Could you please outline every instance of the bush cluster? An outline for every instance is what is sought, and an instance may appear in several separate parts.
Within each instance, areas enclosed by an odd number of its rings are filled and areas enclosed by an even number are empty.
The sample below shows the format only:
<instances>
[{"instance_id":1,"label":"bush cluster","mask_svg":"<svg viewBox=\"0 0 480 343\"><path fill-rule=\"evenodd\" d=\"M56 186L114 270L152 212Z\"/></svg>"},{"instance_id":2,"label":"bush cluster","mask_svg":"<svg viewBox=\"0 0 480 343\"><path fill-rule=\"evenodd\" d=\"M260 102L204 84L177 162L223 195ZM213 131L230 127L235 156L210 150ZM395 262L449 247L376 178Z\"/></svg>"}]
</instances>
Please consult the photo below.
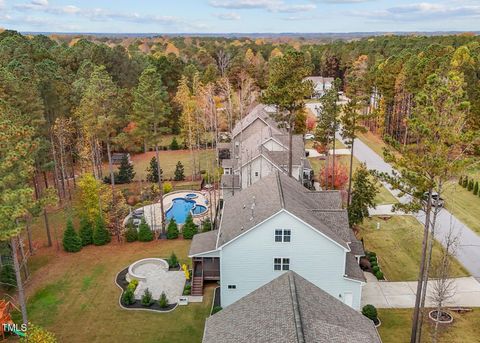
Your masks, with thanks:
<instances>
[{"instance_id":1,"label":"bush cluster","mask_svg":"<svg viewBox=\"0 0 480 343\"><path fill-rule=\"evenodd\" d=\"M374 305L368 304L362 308L362 314L376 323L378 322L378 314L377 310Z\"/></svg>"},{"instance_id":2,"label":"bush cluster","mask_svg":"<svg viewBox=\"0 0 480 343\"><path fill-rule=\"evenodd\" d=\"M372 272L376 277L378 280L382 280L384 279L384 275L380 268L380 267L378 264L378 260L375 252L366 252L366 256L368 259L369 260Z\"/></svg>"},{"instance_id":3,"label":"bush cluster","mask_svg":"<svg viewBox=\"0 0 480 343\"><path fill-rule=\"evenodd\" d=\"M461 176L458 183L464 188L471 192L475 195L480 196L480 187L479 182L474 180L475 179L469 179L468 176Z\"/></svg>"},{"instance_id":4,"label":"bush cluster","mask_svg":"<svg viewBox=\"0 0 480 343\"><path fill-rule=\"evenodd\" d=\"M146 242L151 241L154 239L154 234L152 230L151 230L149 226L146 222L144 218L142 218L141 222L138 228L138 240L142 242Z\"/></svg>"},{"instance_id":5,"label":"bush cluster","mask_svg":"<svg viewBox=\"0 0 480 343\"><path fill-rule=\"evenodd\" d=\"M133 222L129 221L127 224L125 232L125 238L127 242L133 242L138 240L138 231L136 227L134 226Z\"/></svg>"},{"instance_id":6,"label":"bush cluster","mask_svg":"<svg viewBox=\"0 0 480 343\"><path fill-rule=\"evenodd\" d=\"M177 257L175 253L173 251L172 253L168 259L167 261L169 265L169 267L174 268L179 266L179 262Z\"/></svg>"},{"instance_id":7,"label":"bush cluster","mask_svg":"<svg viewBox=\"0 0 480 343\"><path fill-rule=\"evenodd\" d=\"M191 284L186 284L183 291L183 295L190 295L191 293Z\"/></svg>"}]
</instances>

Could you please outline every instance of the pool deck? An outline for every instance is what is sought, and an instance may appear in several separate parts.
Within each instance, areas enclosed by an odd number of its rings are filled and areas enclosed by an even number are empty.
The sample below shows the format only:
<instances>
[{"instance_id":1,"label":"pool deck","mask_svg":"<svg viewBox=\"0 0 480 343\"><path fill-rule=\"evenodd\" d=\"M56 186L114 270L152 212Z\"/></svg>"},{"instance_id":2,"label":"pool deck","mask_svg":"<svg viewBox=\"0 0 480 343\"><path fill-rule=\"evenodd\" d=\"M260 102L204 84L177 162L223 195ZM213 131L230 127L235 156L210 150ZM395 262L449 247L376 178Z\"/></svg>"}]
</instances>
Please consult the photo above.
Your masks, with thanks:
<instances>
[{"instance_id":1,"label":"pool deck","mask_svg":"<svg viewBox=\"0 0 480 343\"><path fill-rule=\"evenodd\" d=\"M193 216L194 223L198 225L208 216L210 215L210 210L215 211L215 208L209 205L215 201L214 191L209 192L207 191L197 191L185 190L183 191L176 191L166 194L163 199L163 203L165 212L173 205L173 200L177 198L184 198L195 201L199 205L205 206L208 209L205 213ZM143 206L145 221L155 230L161 230L161 223L162 219L160 202L154 204ZM194 199L186 198L186 195L194 193L198 196ZM219 200L219 195L217 191L216 199ZM128 218L130 216L126 216L125 223Z\"/></svg>"}]
</instances>

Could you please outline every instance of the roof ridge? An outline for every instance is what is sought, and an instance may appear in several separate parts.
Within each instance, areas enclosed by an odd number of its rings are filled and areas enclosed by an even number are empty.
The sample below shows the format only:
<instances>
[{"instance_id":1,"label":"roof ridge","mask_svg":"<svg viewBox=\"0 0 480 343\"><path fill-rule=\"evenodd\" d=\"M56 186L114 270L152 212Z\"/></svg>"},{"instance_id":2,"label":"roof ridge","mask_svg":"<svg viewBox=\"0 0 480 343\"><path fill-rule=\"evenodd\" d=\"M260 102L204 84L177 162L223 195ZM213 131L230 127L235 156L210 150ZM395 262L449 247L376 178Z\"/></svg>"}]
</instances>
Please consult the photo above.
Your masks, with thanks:
<instances>
[{"instance_id":1,"label":"roof ridge","mask_svg":"<svg viewBox=\"0 0 480 343\"><path fill-rule=\"evenodd\" d=\"M290 294L292 301L293 310L294 318L295 329L298 343L305 343L303 328L297 294L294 275L292 271L287 273L290 289Z\"/></svg>"},{"instance_id":2,"label":"roof ridge","mask_svg":"<svg viewBox=\"0 0 480 343\"><path fill-rule=\"evenodd\" d=\"M283 192L282 184L281 184L279 172L277 170L276 175L276 177L279 194L280 202L282 208L285 208L285 204Z\"/></svg>"},{"instance_id":3,"label":"roof ridge","mask_svg":"<svg viewBox=\"0 0 480 343\"><path fill-rule=\"evenodd\" d=\"M328 212L344 212L348 209L328 209L318 208L314 208L312 209L307 209L305 210L311 211Z\"/></svg>"}]
</instances>

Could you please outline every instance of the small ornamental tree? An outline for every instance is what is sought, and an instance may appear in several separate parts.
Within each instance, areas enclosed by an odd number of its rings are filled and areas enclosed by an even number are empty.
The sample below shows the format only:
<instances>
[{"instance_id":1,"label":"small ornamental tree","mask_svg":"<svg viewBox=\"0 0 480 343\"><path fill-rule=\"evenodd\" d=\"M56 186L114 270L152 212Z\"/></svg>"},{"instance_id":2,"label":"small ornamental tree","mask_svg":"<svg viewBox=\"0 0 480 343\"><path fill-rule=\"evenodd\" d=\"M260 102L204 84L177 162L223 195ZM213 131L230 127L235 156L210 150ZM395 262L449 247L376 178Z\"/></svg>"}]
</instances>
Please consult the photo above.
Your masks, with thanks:
<instances>
[{"instance_id":1,"label":"small ornamental tree","mask_svg":"<svg viewBox=\"0 0 480 343\"><path fill-rule=\"evenodd\" d=\"M467 188L468 184L468 176L465 176L463 179L462 187L463 186L465 188Z\"/></svg>"},{"instance_id":2,"label":"small ornamental tree","mask_svg":"<svg viewBox=\"0 0 480 343\"><path fill-rule=\"evenodd\" d=\"M470 179L468 183L468 191L472 191L474 187L474 183L472 179Z\"/></svg>"},{"instance_id":3,"label":"small ornamental tree","mask_svg":"<svg viewBox=\"0 0 480 343\"><path fill-rule=\"evenodd\" d=\"M99 246L107 244L110 240L110 235L107 229L104 221L102 217L98 216L96 220L95 227L93 233L93 241L94 245Z\"/></svg>"},{"instance_id":4,"label":"small ornamental tree","mask_svg":"<svg viewBox=\"0 0 480 343\"><path fill-rule=\"evenodd\" d=\"M348 181L348 171L346 167L338 162L335 162L335 172L331 165L327 168L323 167L320 171L319 179L322 189L326 189L331 188L332 182L334 180L334 190L341 190L345 189L345 187Z\"/></svg>"},{"instance_id":5,"label":"small ornamental tree","mask_svg":"<svg viewBox=\"0 0 480 343\"><path fill-rule=\"evenodd\" d=\"M168 307L168 300L166 295L165 292L162 292L160 297L158 301L160 308L164 308Z\"/></svg>"},{"instance_id":6,"label":"small ornamental tree","mask_svg":"<svg viewBox=\"0 0 480 343\"><path fill-rule=\"evenodd\" d=\"M170 145L170 149L173 150L179 150L180 148L180 147L177 141L176 137L173 137L172 141Z\"/></svg>"},{"instance_id":7,"label":"small ornamental tree","mask_svg":"<svg viewBox=\"0 0 480 343\"><path fill-rule=\"evenodd\" d=\"M0 272L0 278L1 286L6 290L10 290L15 288L17 284L16 279L15 272L13 266L10 264L4 264Z\"/></svg>"},{"instance_id":8,"label":"small ornamental tree","mask_svg":"<svg viewBox=\"0 0 480 343\"><path fill-rule=\"evenodd\" d=\"M155 155L151 160L149 166L148 168L147 166L147 176L146 178L148 182L157 183L158 183L158 166L157 161ZM164 170L160 169L160 173L162 176L163 179L163 171Z\"/></svg>"},{"instance_id":9,"label":"small ornamental tree","mask_svg":"<svg viewBox=\"0 0 480 343\"><path fill-rule=\"evenodd\" d=\"M57 340L54 334L39 326L29 323L27 331L25 337L21 337L19 341L21 343L57 343Z\"/></svg>"},{"instance_id":10,"label":"small ornamental tree","mask_svg":"<svg viewBox=\"0 0 480 343\"><path fill-rule=\"evenodd\" d=\"M179 264L178 259L175 253L173 251L168 260L169 267L173 268L178 267Z\"/></svg>"},{"instance_id":11,"label":"small ornamental tree","mask_svg":"<svg viewBox=\"0 0 480 343\"><path fill-rule=\"evenodd\" d=\"M142 305L147 307L151 306L154 302L152 295L148 288L146 288L143 295L142 295L141 299L141 303Z\"/></svg>"},{"instance_id":12,"label":"small ornamental tree","mask_svg":"<svg viewBox=\"0 0 480 343\"><path fill-rule=\"evenodd\" d=\"M154 238L154 234L152 230L151 230L149 226L146 222L144 218L142 218L141 222L138 229L138 240L144 242L152 241Z\"/></svg>"},{"instance_id":13,"label":"small ornamental tree","mask_svg":"<svg viewBox=\"0 0 480 343\"><path fill-rule=\"evenodd\" d=\"M122 158L121 163L118 170L118 174L116 177L115 181L119 183L120 184L129 183L133 181L135 174L134 167L132 163L130 161L127 154L124 154Z\"/></svg>"},{"instance_id":14,"label":"small ornamental tree","mask_svg":"<svg viewBox=\"0 0 480 343\"><path fill-rule=\"evenodd\" d=\"M82 248L82 242L75 230L72 222L71 219L68 219L67 222L63 237L63 247L65 251L70 252L77 252L81 250Z\"/></svg>"},{"instance_id":15,"label":"small ornamental tree","mask_svg":"<svg viewBox=\"0 0 480 343\"><path fill-rule=\"evenodd\" d=\"M91 224L86 217L82 216L80 219L80 225L79 236L82 242L82 245L85 246L92 244L93 244L93 229Z\"/></svg>"},{"instance_id":16,"label":"small ornamental tree","mask_svg":"<svg viewBox=\"0 0 480 343\"><path fill-rule=\"evenodd\" d=\"M174 239L178 238L179 234L178 226L174 218L172 218L169 223L167 229L167 239Z\"/></svg>"},{"instance_id":17,"label":"small ornamental tree","mask_svg":"<svg viewBox=\"0 0 480 343\"><path fill-rule=\"evenodd\" d=\"M202 225L202 232L207 232L212 230L212 223L210 219L210 218L207 217L203 222Z\"/></svg>"},{"instance_id":18,"label":"small ornamental tree","mask_svg":"<svg viewBox=\"0 0 480 343\"><path fill-rule=\"evenodd\" d=\"M174 180L177 181L181 181L185 180L184 170L184 166L183 165L179 160L176 165L176 168L174 174Z\"/></svg>"},{"instance_id":19,"label":"small ornamental tree","mask_svg":"<svg viewBox=\"0 0 480 343\"><path fill-rule=\"evenodd\" d=\"M132 224L134 223L129 222L126 227L125 234L125 238L127 242L133 242L138 240L138 233L137 228Z\"/></svg>"},{"instance_id":20,"label":"small ornamental tree","mask_svg":"<svg viewBox=\"0 0 480 343\"><path fill-rule=\"evenodd\" d=\"M134 295L134 291L131 289L126 289L122 296L122 303L125 305L130 305L134 303L135 301Z\"/></svg>"},{"instance_id":21,"label":"small ornamental tree","mask_svg":"<svg viewBox=\"0 0 480 343\"><path fill-rule=\"evenodd\" d=\"M184 225L182 231L184 240L185 239L192 239L193 237L197 232L197 226L194 224L193 219L191 214L189 214L186 219L186 221Z\"/></svg>"},{"instance_id":22,"label":"small ornamental tree","mask_svg":"<svg viewBox=\"0 0 480 343\"><path fill-rule=\"evenodd\" d=\"M473 192L474 195L478 195L479 191L479 185L477 180L474 185Z\"/></svg>"},{"instance_id":23,"label":"small ornamental tree","mask_svg":"<svg viewBox=\"0 0 480 343\"><path fill-rule=\"evenodd\" d=\"M173 186L172 183L168 182L164 182L163 185L163 194L165 194L169 193L173 190Z\"/></svg>"}]
</instances>

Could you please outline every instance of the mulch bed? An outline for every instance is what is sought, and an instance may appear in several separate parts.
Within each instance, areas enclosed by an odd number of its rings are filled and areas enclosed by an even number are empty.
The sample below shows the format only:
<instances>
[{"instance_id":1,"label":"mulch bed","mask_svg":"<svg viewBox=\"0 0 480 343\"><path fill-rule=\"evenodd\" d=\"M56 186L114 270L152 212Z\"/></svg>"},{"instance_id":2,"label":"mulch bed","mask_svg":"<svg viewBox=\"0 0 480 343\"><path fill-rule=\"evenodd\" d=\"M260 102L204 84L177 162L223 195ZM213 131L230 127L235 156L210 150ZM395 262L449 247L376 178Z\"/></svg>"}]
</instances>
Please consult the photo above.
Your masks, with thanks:
<instances>
[{"instance_id":1,"label":"mulch bed","mask_svg":"<svg viewBox=\"0 0 480 343\"><path fill-rule=\"evenodd\" d=\"M221 306L220 295L221 291L220 293L220 287L218 287L215 289L214 296L214 300L213 307L220 306Z\"/></svg>"},{"instance_id":2,"label":"mulch bed","mask_svg":"<svg viewBox=\"0 0 480 343\"><path fill-rule=\"evenodd\" d=\"M122 306L129 309L145 309L162 312L166 312L170 311L175 308L178 304L168 304L168 306L163 308L159 306L158 301L156 301L150 306L145 306L141 304L141 300L137 300L132 304L125 304L121 299L120 301ZM126 279L126 276L128 272L128 267L118 273L116 278L116 282L122 289L122 297L129 283ZM172 270L178 270L177 268Z\"/></svg>"}]
</instances>

